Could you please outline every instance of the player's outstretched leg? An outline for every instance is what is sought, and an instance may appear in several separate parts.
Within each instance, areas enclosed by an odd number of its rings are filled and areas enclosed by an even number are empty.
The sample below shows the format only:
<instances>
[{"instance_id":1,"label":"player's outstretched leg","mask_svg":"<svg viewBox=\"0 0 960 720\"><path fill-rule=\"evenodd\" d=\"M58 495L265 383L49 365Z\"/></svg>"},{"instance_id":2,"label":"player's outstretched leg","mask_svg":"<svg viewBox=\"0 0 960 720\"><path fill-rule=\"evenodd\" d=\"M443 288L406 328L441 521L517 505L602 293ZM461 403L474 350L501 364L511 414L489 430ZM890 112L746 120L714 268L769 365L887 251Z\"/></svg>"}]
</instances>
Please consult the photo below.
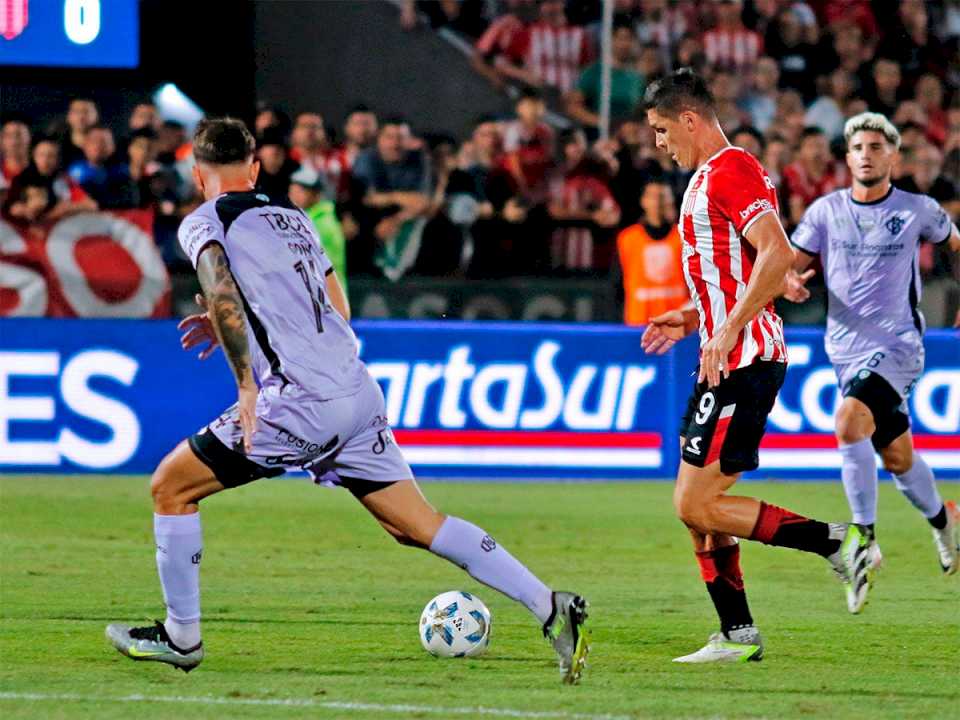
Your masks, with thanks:
<instances>
[{"instance_id":1,"label":"player's outstretched leg","mask_svg":"<svg viewBox=\"0 0 960 720\"><path fill-rule=\"evenodd\" d=\"M817 554L827 559L846 585L848 609L853 613L859 613L866 602L871 576L868 558L873 540L855 524L828 523L805 517L779 507L748 497L727 495L726 491L740 475L723 475L719 461L701 469L683 460L681 464L674 496L675 507L679 517L687 526L705 535L725 534Z\"/></svg>"},{"instance_id":2,"label":"player's outstretched leg","mask_svg":"<svg viewBox=\"0 0 960 720\"><path fill-rule=\"evenodd\" d=\"M167 609L166 620L150 626L134 627L118 622L106 626L106 637L119 652L134 660L163 662L188 672L201 663L204 653L200 632L199 564L202 556L202 535L198 504L200 499L224 489L207 466L200 461L185 441L163 460L153 475L151 486L154 502L154 527L157 551L156 560Z\"/></svg>"},{"instance_id":3,"label":"player's outstretched leg","mask_svg":"<svg viewBox=\"0 0 960 720\"><path fill-rule=\"evenodd\" d=\"M762 639L749 610L739 559L740 554L738 540L728 535L703 535L691 529L698 565L720 620L721 631L711 635L706 646L694 653L676 658L673 662L686 663L731 662L760 661L763 655Z\"/></svg>"},{"instance_id":4,"label":"player's outstretched leg","mask_svg":"<svg viewBox=\"0 0 960 720\"><path fill-rule=\"evenodd\" d=\"M945 574L955 574L960 566L960 552L956 519L939 494L933 472L922 457L914 451L912 433L908 430L880 451L886 469L893 474L896 487L923 515L930 525L940 567Z\"/></svg>"},{"instance_id":5,"label":"player's outstretched leg","mask_svg":"<svg viewBox=\"0 0 960 720\"><path fill-rule=\"evenodd\" d=\"M425 548L464 569L476 580L523 604L536 616L558 655L563 682L577 683L585 666L585 659L589 649L588 638L584 624L587 617L585 600L575 593L552 590L482 529L462 519L441 514L428 503L413 480L400 481L364 494L356 492L364 482L343 478L343 482L387 531L403 544Z\"/></svg>"}]
</instances>

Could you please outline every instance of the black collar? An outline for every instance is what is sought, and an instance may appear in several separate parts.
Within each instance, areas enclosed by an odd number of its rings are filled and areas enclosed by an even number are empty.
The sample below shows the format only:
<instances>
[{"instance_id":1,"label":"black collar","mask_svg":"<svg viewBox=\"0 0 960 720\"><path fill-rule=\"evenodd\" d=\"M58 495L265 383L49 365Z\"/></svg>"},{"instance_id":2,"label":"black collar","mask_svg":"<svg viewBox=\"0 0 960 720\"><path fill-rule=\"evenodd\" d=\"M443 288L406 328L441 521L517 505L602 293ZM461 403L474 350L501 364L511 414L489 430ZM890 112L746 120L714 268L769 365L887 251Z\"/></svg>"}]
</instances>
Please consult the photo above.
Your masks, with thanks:
<instances>
[{"instance_id":1,"label":"black collar","mask_svg":"<svg viewBox=\"0 0 960 720\"><path fill-rule=\"evenodd\" d=\"M892 193L894 189L894 185L891 183L890 187L889 187L887 192L881 197L875 200L871 201L858 201L853 198L852 193L852 189L851 192L850 199L854 204L862 206L869 206L878 204L884 202Z\"/></svg>"}]
</instances>

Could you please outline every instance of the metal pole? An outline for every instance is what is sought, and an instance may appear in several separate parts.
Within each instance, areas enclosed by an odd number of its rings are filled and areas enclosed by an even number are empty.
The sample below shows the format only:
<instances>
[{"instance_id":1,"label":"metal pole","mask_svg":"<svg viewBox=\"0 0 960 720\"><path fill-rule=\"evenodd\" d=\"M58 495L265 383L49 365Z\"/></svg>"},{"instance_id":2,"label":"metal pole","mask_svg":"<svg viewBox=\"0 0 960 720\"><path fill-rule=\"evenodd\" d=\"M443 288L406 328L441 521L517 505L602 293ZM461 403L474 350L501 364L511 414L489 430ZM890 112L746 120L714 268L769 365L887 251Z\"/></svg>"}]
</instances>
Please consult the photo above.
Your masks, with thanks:
<instances>
[{"instance_id":1,"label":"metal pole","mask_svg":"<svg viewBox=\"0 0 960 720\"><path fill-rule=\"evenodd\" d=\"M599 113L600 117L599 131L600 139L605 140L609 138L610 120L611 80L612 58L612 32L614 4L615 0L603 0L603 12L601 36L601 89Z\"/></svg>"}]
</instances>

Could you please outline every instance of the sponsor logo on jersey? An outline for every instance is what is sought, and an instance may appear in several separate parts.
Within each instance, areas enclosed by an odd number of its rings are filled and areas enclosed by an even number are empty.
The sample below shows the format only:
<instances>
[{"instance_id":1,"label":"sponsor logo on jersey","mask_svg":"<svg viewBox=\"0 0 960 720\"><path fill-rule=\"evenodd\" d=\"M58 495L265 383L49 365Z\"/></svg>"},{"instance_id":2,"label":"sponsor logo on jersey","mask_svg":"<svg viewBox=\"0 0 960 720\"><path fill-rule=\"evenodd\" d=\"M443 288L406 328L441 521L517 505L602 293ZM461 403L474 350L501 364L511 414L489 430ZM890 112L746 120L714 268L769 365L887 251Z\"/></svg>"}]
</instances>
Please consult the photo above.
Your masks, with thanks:
<instances>
[{"instance_id":1,"label":"sponsor logo on jersey","mask_svg":"<svg viewBox=\"0 0 960 720\"><path fill-rule=\"evenodd\" d=\"M773 205L769 200L764 198L758 198L740 212L740 217L745 220L758 210L773 210Z\"/></svg>"}]
</instances>

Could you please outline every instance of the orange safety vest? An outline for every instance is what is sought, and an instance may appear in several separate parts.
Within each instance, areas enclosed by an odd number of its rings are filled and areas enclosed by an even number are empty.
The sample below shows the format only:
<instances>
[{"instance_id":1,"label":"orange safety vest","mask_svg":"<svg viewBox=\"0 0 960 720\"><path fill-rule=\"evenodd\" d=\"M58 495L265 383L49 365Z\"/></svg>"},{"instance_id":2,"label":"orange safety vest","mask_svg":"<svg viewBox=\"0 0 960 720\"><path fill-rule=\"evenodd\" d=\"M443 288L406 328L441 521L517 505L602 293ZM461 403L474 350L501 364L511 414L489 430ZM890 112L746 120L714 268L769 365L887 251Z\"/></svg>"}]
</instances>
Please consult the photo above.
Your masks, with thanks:
<instances>
[{"instance_id":1,"label":"orange safety vest","mask_svg":"<svg viewBox=\"0 0 960 720\"><path fill-rule=\"evenodd\" d=\"M682 243L677 225L673 226L667 236L658 240L651 237L643 225L638 223L624 229L617 238L618 253L622 269L625 298L625 324L630 325L644 325L652 317L682 306L690 299L682 268Z\"/></svg>"}]
</instances>

